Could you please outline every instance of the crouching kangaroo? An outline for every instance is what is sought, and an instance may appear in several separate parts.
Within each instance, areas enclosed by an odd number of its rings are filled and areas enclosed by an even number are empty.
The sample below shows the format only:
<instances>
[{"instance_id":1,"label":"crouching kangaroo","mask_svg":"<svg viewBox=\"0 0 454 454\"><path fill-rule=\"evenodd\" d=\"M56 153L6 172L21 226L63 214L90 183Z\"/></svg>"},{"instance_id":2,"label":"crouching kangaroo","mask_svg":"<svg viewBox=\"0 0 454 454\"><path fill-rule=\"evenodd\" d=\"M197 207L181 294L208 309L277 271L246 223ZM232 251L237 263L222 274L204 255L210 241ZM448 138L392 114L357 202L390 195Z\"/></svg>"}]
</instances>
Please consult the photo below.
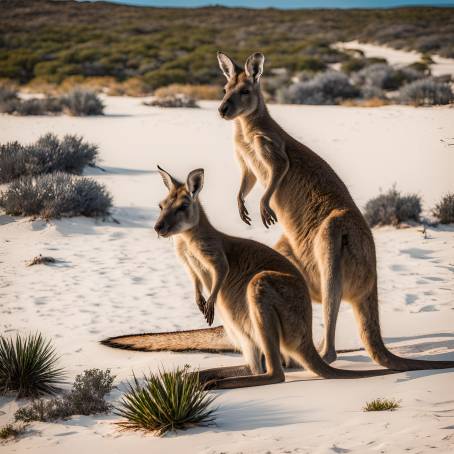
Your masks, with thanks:
<instances>
[{"instance_id":1,"label":"crouching kangaroo","mask_svg":"<svg viewBox=\"0 0 454 454\"><path fill-rule=\"evenodd\" d=\"M160 237L174 237L177 254L187 268L194 284L196 301L211 326L213 319L215 305L223 320L225 329L231 340L240 348L247 364L243 366L225 367L206 370L200 373L201 380L216 388L232 388L265 385L284 381L284 372L281 363L281 355L288 357L324 378L353 378L368 377L392 373L388 370L351 371L335 369L322 360L313 344L312 333L312 309L308 289L301 274L293 264L276 251L255 241L229 236L218 231L211 225L200 203L198 196L202 188L204 173L202 169L193 170L188 176L186 184L180 183L163 169L159 168L163 180L169 191L168 195L160 204L161 213L154 227ZM266 370L262 369L261 353L265 358ZM210 294L206 301L203 295L203 288Z\"/></svg>"},{"instance_id":2,"label":"crouching kangaroo","mask_svg":"<svg viewBox=\"0 0 454 454\"><path fill-rule=\"evenodd\" d=\"M263 72L264 56L260 53L251 54L243 69L225 54L218 52L218 62L226 78L225 95L219 108L220 115L225 119L235 120L235 151L243 174L237 198L240 216L249 225L251 221L245 205L245 198L258 180L265 188L260 204L261 219L267 228L279 220L285 233L275 247L298 267L307 283L312 301L322 302L324 318L324 344L320 354L327 363L336 360L335 339L335 329L341 298L350 302L356 317L362 339L369 354L379 365L396 370L410 370L454 367L454 362L405 359L392 354L385 346L381 334L379 320L375 247L371 231L345 185L329 165L321 157L286 133L268 112L260 87L260 78Z\"/></svg>"}]
</instances>

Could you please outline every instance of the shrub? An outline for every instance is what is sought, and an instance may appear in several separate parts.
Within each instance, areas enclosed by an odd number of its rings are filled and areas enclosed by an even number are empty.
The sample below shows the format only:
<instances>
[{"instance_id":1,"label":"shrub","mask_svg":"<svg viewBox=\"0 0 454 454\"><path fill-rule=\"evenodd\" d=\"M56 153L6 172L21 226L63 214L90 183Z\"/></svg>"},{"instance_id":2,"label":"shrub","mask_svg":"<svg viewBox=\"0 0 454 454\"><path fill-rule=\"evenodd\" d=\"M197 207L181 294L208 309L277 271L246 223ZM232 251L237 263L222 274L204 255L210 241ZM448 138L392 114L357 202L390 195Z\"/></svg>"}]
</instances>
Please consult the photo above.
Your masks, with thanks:
<instances>
[{"instance_id":1,"label":"shrub","mask_svg":"<svg viewBox=\"0 0 454 454\"><path fill-rule=\"evenodd\" d=\"M354 75L355 82L361 85L373 87L386 90L394 90L400 87L403 82L403 75L397 70L388 64L386 63L376 63L364 68Z\"/></svg>"},{"instance_id":2,"label":"shrub","mask_svg":"<svg viewBox=\"0 0 454 454\"><path fill-rule=\"evenodd\" d=\"M85 166L95 166L98 153L98 146L83 141L82 137L71 135L65 135L61 141L53 134L49 133L39 138L37 142L30 145L24 146L16 142L11 142L4 145L0 145L0 184L9 182L22 176L30 176L59 171L75 174L81 174Z\"/></svg>"},{"instance_id":3,"label":"shrub","mask_svg":"<svg viewBox=\"0 0 454 454\"><path fill-rule=\"evenodd\" d=\"M14 107L13 107L19 100L16 88L12 84L6 83L0 83L0 113L10 113L13 111Z\"/></svg>"},{"instance_id":4,"label":"shrub","mask_svg":"<svg viewBox=\"0 0 454 454\"><path fill-rule=\"evenodd\" d=\"M85 370L82 374L77 376L70 392L66 392L62 396L49 399L40 399L33 401L30 405L20 408L15 414L15 420L24 422L37 421L52 421L65 418L74 415L89 415L108 412L112 406L105 399L105 395L112 391L114 378L111 374L109 369L104 371L97 369Z\"/></svg>"},{"instance_id":5,"label":"shrub","mask_svg":"<svg viewBox=\"0 0 454 454\"><path fill-rule=\"evenodd\" d=\"M214 399L204 390L197 374L187 374L185 368L169 372L162 371L145 378L145 384L141 386L135 376L133 382L129 384L129 390L122 398L121 407L117 409L117 414L127 420L119 422L120 426L127 429L152 431L160 436L171 430L184 429L195 425L206 424L214 420L213 414L215 410L210 407Z\"/></svg>"},{"instance_id":6,"label":"shrub","mask_svg":"<svg viewBox=\"0 0 454 454\"><path fill-rule=\"evenodd\" d=\"M399 98L403 103L412 104L419 106L442 105L452 103L454 100L454 94L449 84L437 81L432 78L424 78L426 79L417 80L406 85L404 85L400 91Z\"/></svg>"},{"instance_id":7,"label":"shrub","mask_svg":"<svg viewBox=\"0 0 454 454\"><path fill-rule=\"evenodd\" d=\"M62 98L63 106L73 115L78 116L82 116L103 115L104 105L96 92L80 88L76 88Z\"/></svg>"},{"instance_id":8,"label":"shrub","mask_svg":"<svg viewBox=\"0 0 454 454\"><path fill-rule=\"evenodd\" d=\"M26 426L27 425L23 425L13 424L10 423L0 427L0 440L6 440L12 438L14 439L18 437L23 433L25 432Z\"/></svg>"},{"instance_id":9,"label":"shrub","mask_svg":"<svg viewBox=\"0 0 454 454\"><path fill-rule=\"evenodd\" d=\"M27 176L13 181L5 191L0 194L0 204L5 210L7 214L29 216L33 215L40 216L45 219L78 216L84 216L93 217L107 215L112 204L112 198L104 186L89 178L77 178L64 173L45 174L34 177Z\"/></svg>"},{"instance_id":10,"label":"shrub","mask_svg":"<svg viewBox=\"0 0 454 454\"><path fill-rule=\"evenodd\" d=\"M393 186L388 192L368 201L365 207L364 217L371 227L378 225L398 225L399 223L412 220L418 222L421 211L421 198L417 195L413 194L407 195L401 195Z\"/></svg>"},{"instance_id":11,"label":"shrub","mask_svg":"<svg viewBox=\"0 0 454 454\"><path fill-rule=\"evenodd\" d=\"M180 95L185 95L191 98L199 100L219 100L222 96L222 92L221 87L213 85L204 85L172 84L167 86L159 88L154 92L154 96L160 98L164 98L169 96Z\"/></svg>"},{"instance_id":12,"label":"shrub","mask_svg":"<svg viewBox=\"0 0 454 454\"><path fill-rule=\"evenodd\" d=\"M45 341L41 334L36 334L24 337L17 335L15 339L7 338L0 336L0 393L15 392L19 398L24 397L32 397L44 394L54 394L58 389L56 385L62 382L62 369L56 368L57 357L50 341Z\"/></svg>"},{"instance_id":13,"label":"shrub","mask_svg":"<svg viewBox=\"0 0 454 454\"><path fill-rule=\"evenodd\" d=\"M378 398L372 401L365 403L367 404L363 407L363 411L367 412L372 411L393 411L400 407L400 403L394 399Z\"/></svg>"},{"instance_id":14,"label":"shrub","mask_svg":"<svg viewBox=\"0 0 454 454\"><path fill-rule=\"evenodd\" d=\"M149 101L144 103L144 105L151 106L169 108L195 108L199 107L195 99L183 94L177 94L175 95L171 95L164 97L154 97Z\"/></svg>"},{"instance_id":15,"label":"shrub","mask_svg":"<svg viewBox=\"0 0 454 454\"><path fill-rule=\"evenodd\" d=\"M321 104L325 105L330 104L339 104L342 100L354 98L359 95L359 90L351 84L347 76L341 73L332 71L316 75L312 80L305 82L298 82L285 89L278 92L278 98L281 102L297 104Z\"/></svg>"},{"instance_id":16,"label":"shrub","mask_svg":"<svg viewBox=\"0 0 454 454\"><path fill-rule=\"evenodd\" d=\"M454 223L454 193L449 193L442 197L441 201L437 204L433 210L433 215L443 224Z\"/></svg>"}]
</instances>

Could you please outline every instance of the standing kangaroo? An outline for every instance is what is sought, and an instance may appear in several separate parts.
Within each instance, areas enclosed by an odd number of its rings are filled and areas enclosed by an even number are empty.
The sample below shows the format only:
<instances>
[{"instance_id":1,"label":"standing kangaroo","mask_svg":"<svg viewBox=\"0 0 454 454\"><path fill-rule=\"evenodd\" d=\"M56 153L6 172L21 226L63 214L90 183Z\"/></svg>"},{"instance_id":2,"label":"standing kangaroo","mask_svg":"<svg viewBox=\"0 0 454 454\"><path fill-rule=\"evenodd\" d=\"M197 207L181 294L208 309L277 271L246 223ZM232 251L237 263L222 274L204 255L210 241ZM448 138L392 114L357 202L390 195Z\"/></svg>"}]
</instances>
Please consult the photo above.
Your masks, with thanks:
<instances>
[{"instance_id":1,"label":"standing kangaroo","mask_svg":"<svg viewBox=\"0 0 454 454\"><path fill-rule=\"evenodd\" d=\"M379 364L390 369L403 371L408 370L453 367L453 363L437 361L425 361L401 358L391 353L384 344L381 334L379 320L375 247L371 231L345 185L329 165L321 157L286 133L269 114L260 87L260 78L263 72L264 56L257 52L248 58L243 69L225 54L218 52L219 65L227 80L224 97L218 111L222 118L235 121L235 149L242 173L241 183L237 199L240 218L249 225L251 221L244 200L258 179L265 189L260 202L261 219L267 228L279 220L285 233L274 247L294 263L303 275L309 288L311 300L322 303L324 319L324 343L320 353L327 363L336 360L335 331L339 308L342 299L350 302L358 323L361 337L370 356Z\"/></svg>"},{"instance_id":2,"label":"standing kangaroo","mask_svg":"<svg viewBox=\"0 0 454 454\"><path fill-rule=\"evenodd\" d=\"M161 213L155 225L155 229L159 236L167 237L174 236L177 253L189 272L194 284L196 301L211 326L213 320L215 304L222 317L225 329L231 339L242 351L246 365L211 369L199 372L201 381L218 388L232 388L265 385L285 381L284 373L281 363L281 353L324 378L355 378L368 377L393 373L388 370L351 371L335 369L322 360L313 344L312 333L312 308L308 289L300 272L290 261L274 250L258 242L226 235L216 230L210 223L199 201L198 197L203 185L204 172L200 168L189 173L186 184L182 184L158 166L164 182L169 191L167 196L160 204ZM261 354L265 357L266 370L262 369ZM211 295L206 301L203 295L203 288Z\"/></svg>"}]
</instances>

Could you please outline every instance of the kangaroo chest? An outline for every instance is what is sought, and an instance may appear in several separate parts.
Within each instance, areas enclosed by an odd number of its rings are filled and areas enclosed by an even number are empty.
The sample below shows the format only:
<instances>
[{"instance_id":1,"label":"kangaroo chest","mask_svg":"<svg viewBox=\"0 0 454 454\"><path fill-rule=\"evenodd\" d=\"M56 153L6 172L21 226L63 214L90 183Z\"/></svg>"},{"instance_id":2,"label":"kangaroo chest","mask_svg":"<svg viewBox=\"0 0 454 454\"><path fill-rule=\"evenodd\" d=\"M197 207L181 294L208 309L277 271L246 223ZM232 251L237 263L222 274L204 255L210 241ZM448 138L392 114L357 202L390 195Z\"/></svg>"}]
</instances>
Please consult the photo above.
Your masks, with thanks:
<instances>
[{"instance_id":1,"label":"kangaroo chest","mask_svg":"<svg viewBox=\"0 0 454 454\"><path fill-rule=\"evenodd\" d=\"M246 136L239 134L235 137L238 152L241 158L256 177L259 182L263 185L268 184L269 174L268 170L261 159L260 160L259 154L255 148L254 142L254 138L252 135Z\"/></svg>"}]
</instances>

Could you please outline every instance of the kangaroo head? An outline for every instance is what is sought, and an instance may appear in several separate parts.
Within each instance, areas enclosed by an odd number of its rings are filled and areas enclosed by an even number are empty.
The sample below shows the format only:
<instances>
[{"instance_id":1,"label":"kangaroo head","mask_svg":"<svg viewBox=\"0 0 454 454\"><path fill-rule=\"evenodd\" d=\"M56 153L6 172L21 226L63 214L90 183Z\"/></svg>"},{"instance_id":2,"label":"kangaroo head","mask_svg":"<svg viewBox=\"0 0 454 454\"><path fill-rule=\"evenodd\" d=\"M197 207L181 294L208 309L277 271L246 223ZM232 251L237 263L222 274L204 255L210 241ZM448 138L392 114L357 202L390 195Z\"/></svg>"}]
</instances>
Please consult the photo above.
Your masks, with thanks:
<instances>
[{"instance_id":1,"label":"kangaroo head","mask_svg":"<svg viewBox=\"0 0 454 454\"><path fill-rule=\"evenodd\" d=\"M199 169L193 170L188 174L186 183L181 183L160 167L158 166L159 171L165 185L169 191L167 196L159 205L161 212L159 217L154 227L159 236L168 237L183 232L192 228L199 223L200 207L198 200L198 195L203 186L204 176L204 169Z\"/></svg>"},{"instance_id":2,"label":"kangaroo head","mask_svg":"<svg viewBox=\"0 0 454 454\"><path fill-rule=\"evenodd\" d=\"M224 90L225 94L218 110L222 118L229 120L239 116L246 116L254 112L259 106L261 98L260 85L260 78L263 71L264 55L260 53L254 53L247 58L244 69L238 65L224 53L218 52L217 56L220 67L227 80Z\"/></svg>"}]
</instances>

